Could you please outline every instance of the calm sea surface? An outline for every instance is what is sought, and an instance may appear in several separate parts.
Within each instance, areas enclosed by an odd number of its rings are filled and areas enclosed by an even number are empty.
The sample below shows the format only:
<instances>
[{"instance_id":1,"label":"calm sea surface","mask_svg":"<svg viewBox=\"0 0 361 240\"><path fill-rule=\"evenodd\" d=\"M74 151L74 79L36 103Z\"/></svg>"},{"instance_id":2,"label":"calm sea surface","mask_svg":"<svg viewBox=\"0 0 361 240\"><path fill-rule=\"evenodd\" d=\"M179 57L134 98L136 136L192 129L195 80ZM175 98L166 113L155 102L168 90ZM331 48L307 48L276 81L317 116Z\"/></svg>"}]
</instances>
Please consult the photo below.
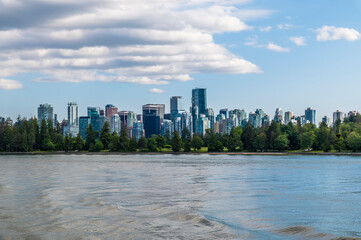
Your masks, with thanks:
<instances>
[{"instance_id":1,"label":"calm sea surface","mask_svg":"<svg viewBox=\"0 0 361 240\"><path fill-rule=\"evenodd\" d=\"M361 157L313 156L238 156L216 155L124 155L120 156L51 155L47 156L0 156L0 239L211 239L336 239L340 237L361 238Z\"/></svg>"}]
</instances>

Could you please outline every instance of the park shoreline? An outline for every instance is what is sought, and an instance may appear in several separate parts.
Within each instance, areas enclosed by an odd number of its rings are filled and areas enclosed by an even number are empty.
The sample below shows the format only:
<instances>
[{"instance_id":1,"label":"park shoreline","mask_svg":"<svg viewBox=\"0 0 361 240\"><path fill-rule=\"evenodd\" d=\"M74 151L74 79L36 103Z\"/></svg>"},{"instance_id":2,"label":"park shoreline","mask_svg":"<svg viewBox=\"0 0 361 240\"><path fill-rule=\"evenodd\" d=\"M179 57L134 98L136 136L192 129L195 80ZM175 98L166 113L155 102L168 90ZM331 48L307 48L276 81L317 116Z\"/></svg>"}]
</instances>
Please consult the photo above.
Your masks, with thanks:
<instances>
[{"instance_id":1,"label":"park shoreline","mask_svg":"<svg viewBox=\"0 0 361 240\"><path fill-rule=\"evenodd\" d=\"M60 151L56 152L0 152L0 156L15 155L30 155L28 156L35 155L165 155L209 155L238 155L251 156L255 155L274 156L285 156L296 155L319 156L361 156L361 151L360 153L352 152L332 152L334 153L326 152L79 152L73 151L71 152Z\"/></svg>"}]
</instances>

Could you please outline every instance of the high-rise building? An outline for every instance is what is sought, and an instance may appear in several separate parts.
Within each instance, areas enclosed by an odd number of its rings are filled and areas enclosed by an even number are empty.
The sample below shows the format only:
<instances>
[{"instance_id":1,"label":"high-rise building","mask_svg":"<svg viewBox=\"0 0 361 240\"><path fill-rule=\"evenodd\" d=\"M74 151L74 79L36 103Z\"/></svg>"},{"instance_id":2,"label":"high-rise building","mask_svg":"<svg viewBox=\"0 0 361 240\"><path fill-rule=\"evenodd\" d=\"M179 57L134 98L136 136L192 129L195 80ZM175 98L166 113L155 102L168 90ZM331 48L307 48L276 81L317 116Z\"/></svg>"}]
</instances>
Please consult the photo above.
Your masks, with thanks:
<instances>
[{"instance_id":1,"label":"high-rise building","mask_svg":"<svg viewBox=\"0 0 361 240\"><path fill-rule=\"evenodd\" d=\"M118 108L111 104L109 104L105 106L105 116L109 118L110 118L114 115L117 114L118 110Z\"/></svg>"},{"instance_id":2,"label":"high-rise building","mask_svg":"<svg viewBox=\"0 0 361 240\"><path fill-rule=\"evenodd\" d=\"M84 139L85 141L87 134L87 129L91 121L89 120L91 120L89 116L82 116L80 117L79 118L79 131L81 135L82 139Z\"/></svg>"},{"instance_id":3,"label":"high-rise building","mask_svg":"<svg viewBox=\"0 0 361 240\"><path fill-rule=\"evenodd\" d=\"M192 137L193 133L193 129L192 118L191 114L187 112L183 112L181 116L182 126L182 131L184 128L188 128L189 132L190 131Z\"/></svg>"},{"instance_id":4,"label":"high-rise building","mask_svg":"<svg viewBox=\"0 0 361 240\"><path fill-rule=\"evenodd\" d=\"M337 111L333 113L333 124L338 120L340 120L342 122L344 118L344 113L341 111L337 110Z\"/></svg>"},{"instance_id":5,"label":"high-rise building","mask_svg":"<svg viewBox=\"0 0 361 240\"><path fill-rule=\"evenodd\" d=\"M328 116L324 116L322 119L322 123L323 121L328 127L330 124L330 118Z\"/></svg>"},{"instance_id":6,"label":"high-rise building","mask_svg":"<svg viewBox=\"0 0 361 240\"><path fill-rule=\"evenodd\" d=\"M212 108L207 108L205 112L206 117L207 117L210 122L210 128L213 129L214 129L214 123L215 117L214 112Z\"/></svg>"},{"instance_id":7,"label":"high-rise building","mask_svg":"<svg viewBox=\"0 0 361 240\"><path fill-rule=\"evenodd\" d=\"M69 102L68 105L68 125L67 123L68 129L68 134L74 137L79 133L79 121L78 106L76 102Z\"/></svg>"},{"instance_id":8,"label":"high-rise building","mask_svg":"<svg viewBox=\"0 0 361 240\"><path fill-rule=\"evenodd\" d=\"M172 96L170 100L170 108L171 120L172 120L177 117L180 117L181 113L185 111L183 97L179 96Z\"/></svg>"},{"instance_id":9,"label":"high-rise building","mask_svg":"<svg viewBox=\"0 0 361 240\"><path fill-rule=\"evenodd\" d=\"M227 108L223 109L222 108L219 112L219 114L223 114L227 120L228 116L229 118L229 113Z\"/></svg>"},{"instance_id":10,"label":"high-rise building","mask_svg":"<svg viewBox=\"0 0 361 240\"><path fill-rule=\"evenodd\" d=\"M137 121L137 115L136 113L132 111L128 111L126 125L127 123L127 127L129 128L133 127L133 123Z\"/></svg>"},{"instance_id":11,"label":"high-rise building","mask_svg":"<svg viewBox=\"0 0 361 240\"><path fill-rule=\"evenodd\" d=\"M144 136L144 127L142 122L140 121L136 121L138 122L134 122L133 125L132 134L135 139L136 137L136 139L138 142L140 138Z\"/></svg>"},{"instance_id":12,"label":"high-rise building","mask_svg":"<svg viewBox=\"0 0 361 240\"><path fill-rule=\"evenodd\" d=\"M284 120L285 124L288 124L291 120L293 116L293 112L289 111L288 111L283 115L285 115Z\"/></svg>"},{"instance_id":13,"label":"high-rise building","mask_svg":"<svg viewBox=\"0 0 361 240\"><path fill-rule=\"evenodd\" d=\"M171 134L172 134L174 130L172 121L170 120L168 120L164 119L164 120L161 127L161 135L164 137L166 134L168 130L170 135Z\"/></svg>"},{"instance_id":14,"label":"high-rise building","mask_svg":"<svg viewBox=\"0 0 361 240\"><path fill-rule=\"evenodd\" d=\"M192 118L193 125L193 129L196 130L198 121L196 120L200 118L200 114L205 114L205 113L207 106L207 96L206 89L204 88L197 88L192 90L192 103L191 112L193 119Z\"/></svg>"},{"instance_id":15,"label":"high-rise building","mask_svg":"<svg viewBox=\"0 0 361 240\"><path fill-rule=\"evenodd\" d=\"M110 122L110 131L111 133L115 133L119 135L121 131L121 126L122 126L120 118L118 114L115 114L111 117Z\"/></svg>"},{"instance_id":16,"label":"high-rise building","mask_svg":"<svg viewBox=\"0 0 361 240\"><path fill-rule=\"evenodd\" d=\"M161 130L161 125L163 122L165 109L165 105L163 104L146 104L148 105L143 105L142 110L143 108L143 121L145 133L145 136L148 138L152 136L154 134L159 135Z\"/></svg>"},{"instance_id":17,"label":"high-rise building","mask_svg":"<svg viewBox=\"0 0 361 240\"><path fill-rule=\"evenodd\" d=\"M305 111L305 119L306 123L308 121L312 124L316 124L316 110L314 110L311 108L307 108Z\"/></svg>"},{"instance_id":18,"label":"high-rise building","mask_svg":"<svg viewBox=\"0 0 361 240\"><path fill-rule=\"evenodd\" d=\"M101 130L104 126L107 121L109 125L110 128L110 118L105 116L100 116L99 119L99 128L100 128L99 132L100 134Z\"/></svg>"},{"instance_id":19,"label":"high-rise building","mask_svg":"<svg viewBox=\"0 0 361 240\"><path fill-rule=\"evenodd\" d=\"M91 114L95 114L95 113L100 116L100 107L88 107L87 109L87 113L90 118Z\"/></svg>"},{"instance_id":20,"label":"high-rise building","mask_svg":"<svg viewBox=\"0 0 361 240\"><path fill-rule=\"evenodd\" d=\"M226 133L229 134L230 134L231 130L236 127L238 126L238 118L234 115L230 116L230 117L226 119Z\"/></svg>"},{"instance_id":21,"label":"high-rise building","mask_svg":"<svg viewBox=\"0 0 361 240\"><path fill-rule=\"evenodd\" d=\"M279 124L283 124L283 112L281 108L277 108L275 112L274 121L278 122Z\"/></svg>"},{"instance_id":22,"label":"high-rise building","mask_svg":"<svg viewBox=\"0 0 361 240\"><path fill-rule=\"evenodd\" d=\"M199 118L196 120L198 121L196 125L197 127L197 128L195 132L200 135L204 136L205 134L206 129L209 129L210 127L210 121L208 119L204 114L200 114Z\"/></svg>"},{"instance_id":23,"label":"high-rise building","mask_svg":"<svg viewBox=\"0 0 361 240\"><path fill-rule=\"evenodd\" d=\"M40 125L43 119L45 119L47 123L49 121L47 120L53 121L53 107L49 104L40 104L40 106L38 108L38 124Z\"/></svg>"},{"instance_id":24,"label":"high-rise building","mask_svg":"<svg viewBox=\"0 0 361 240\"><path fill-rule=\"evenodd\" d=\"M249 114L249 121L253 126L254 128L258 128L262 127L262 122L265 115L264 111L261 109L256 109L256 111Z\"/></svg>"}]
</instances>

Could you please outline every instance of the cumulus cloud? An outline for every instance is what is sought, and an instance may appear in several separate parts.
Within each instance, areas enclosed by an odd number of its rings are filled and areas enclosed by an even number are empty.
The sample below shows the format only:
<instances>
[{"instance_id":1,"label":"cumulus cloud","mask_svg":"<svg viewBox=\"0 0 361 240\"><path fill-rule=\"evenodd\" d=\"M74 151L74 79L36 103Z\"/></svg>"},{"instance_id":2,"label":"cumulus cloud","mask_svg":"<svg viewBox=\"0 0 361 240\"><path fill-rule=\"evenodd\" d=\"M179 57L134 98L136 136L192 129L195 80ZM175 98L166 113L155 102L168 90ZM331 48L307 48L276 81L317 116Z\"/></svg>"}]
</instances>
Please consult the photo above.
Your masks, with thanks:
<instances>
[{"instance_id":1,"label":"cumulus cloud","mask_svg":"<svg viewBox=\"0 0 361 240\"><path fill-rule=\"evenodd\" d=\"M119 1L109 0L80 0L76 1L66 0L0 0L0 64L2 68L0 77L8 78L18 73L27 72L41 73L42 77L34 80L41 82L62 81L71 82L104 81L128 82L143 84L167 84L172 81L192 81L191 74L209 72L237 74L262 72L258 66L232 53L224 47L214 42L213 33L245 31L251 29L240 16L243 14L244 19L255 18L270 14L266 10L247 11L241 7L250 0L193 0L189 1L177 0L134 1L130 0Z\"/></svg>"},{"instance_id":2,"label":"cumulus cloud","mask_svg":"<svg viewBox=\"0 0 361 240\"><path fill-rule=\"evenodd\" d=\"M164 90L156 88L151 88L153 89L149 89L148 92L151 93L164 93Z\"/></svg>"},{"instance_id":3,"label":"cumulus cloud","mask_svg":"<svg viewBox=\"0 0 361 240\"><path fill-rule=\"evenodd\" d=\"M297 37L291 37L290 40L298 46L306 46L307 44L305 38L301 36Z\"/></svg>"},{"instance_id":4,"label":"cumulus cloud","mask_svg":"<svg viewBox=\"0 0 361 240\"><path fill-rule=\"evenodd\" d=\"M318 41L326 41L339 40L343 39L349 41L354 41L359 40L361 39L361 35L357 30L350 28L346 28L331 26L323 26L323 27L316 30L318 32L317 37L316 37Z\"/></svg>"},{"instance_id":5,"label":"cumulus cloud","mask_svg":"<svg viewBox=\"0 0 361 240\"><path fill-rule=\"evenodd\" d=\"M281 24L277 25L277 28L281 30L288 30L292 28L293 28L293 24Z\"/></svg>"},{"instance_id":6,"label":"cumulus cloud","mask_svg":"<svg viewBox=\"0 0 361 240\"><path fill-rule=\"evenodd\" d=\"M271 43L270 43L265 47L269 50L279 52L289 52L289 49L287 48L282 47L278 45Z\"/></svg>"},{"instance_id":7,"label":"cumulus cloud","mask_svg":"<svg viewBox=\"0 0 361 240\"><path fill-rule=\"evenodd\" d=\"M258 29L262 32L268 32L272 30L272 26L267 26L265 27L261 27Z\"/></svg>"},{"instance_id":8,"label":"cumulus cloud","mask_svg":"<svg viewBox=\"0 0 361 240\"><path fill-rule=\"evenodd\" d=\"M0 79L0 89L7 90L14 90L23 88L23 84L20 82L15 80L5 79Z\"/></svg>"}]
</instances>

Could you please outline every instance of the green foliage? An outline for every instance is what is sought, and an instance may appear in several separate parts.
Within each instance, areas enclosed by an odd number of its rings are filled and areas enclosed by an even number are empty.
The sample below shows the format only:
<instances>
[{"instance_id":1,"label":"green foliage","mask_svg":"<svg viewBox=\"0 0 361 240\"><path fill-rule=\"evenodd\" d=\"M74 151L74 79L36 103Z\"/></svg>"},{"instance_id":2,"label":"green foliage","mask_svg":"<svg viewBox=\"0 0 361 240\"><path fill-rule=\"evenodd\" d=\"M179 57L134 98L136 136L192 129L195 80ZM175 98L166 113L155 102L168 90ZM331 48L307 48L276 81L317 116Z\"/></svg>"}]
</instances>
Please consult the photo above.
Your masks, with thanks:
<instances>
[{"instance_id":1,"label":"green foliage","mask_svg":"<svg viewBox=\"0 0 361 240\"><path fill-rule=\"evenodd\" d=\"M86 132L87 136L86 135L85 149L90 151L90 146L92 143L94 147L96 140L96 133L93 128L92 124L89 124L89 125Z\"/></svg>"},{"instance_id":2,"label":"green foliage","mask_svg":"<svg viewBox=\"0 0 361 240\"><path fill-rule=\"evenodd\" d=\"M281 151L287 150L289 143L289 142L288 138L286 134L282 134L278 136L277 137L274 141L273 146L274 148L272 149L276 150Z\"/></svg>"},{"instance_id":3,"label":"green foliage","mask_svg":"<svg viewBox=\"0 0 361 240\"><path fill-rule=\"evenodd\" d=\"M109 144L111 140L110 127L109 123L106 120L104 124L104 125L101 130L100 136L100 140L101 140L104 146L104 149L109 149Z\"/></svg>"},{"instance_id":4,"label":"green foliage","mask_svg":"<svg viewBox=\"0 0 361 240\"><path fill-rule=\"evenodd\" d=\"M135 137L134 137L130 140L129 145L129 150L130 152L134 152L137 151L138 145L137 141Z\"/></svg>"},{"instance_id":5,"label":"green foliage","mask_svg":"<svg viewBox=\"0 0 361 240\"><path fill-rule=\"evenodd\" d=\"M163 136L159 135L156 137L157 147L158 148L164 148L164 147L166 144L165 138Z\"/></svg>"},{"instance_id":6,"label":"green foliage","mask_svg":"<svg viewBox=\"0 0 361 240\"><path fill-rule=\"evenodd\" d=\"M143 150L147 148L147 141L145 137L141 137L138 141L138 148L141 150Z\"/></svg>"},{"instance_id":7,"label":"green foliage","mask_svg":"<svg viewBox=\"0 0 361 240\"><path fill-rule=\"evenodd\" d=\"M261 133L257 135L255 142L255 147L261 151L263 152L267 150L267 137L265 133L263 132L261 132Z\"/></svg>"},{"instance_id":8,"label":"green foliage","mask_svg":"<svg viewBox=\"0 0 361 240\"><path fill-rule=\"evenodd\" d=\"M119 137L120 147L120 151L121 151L125 152L129 150L129 145L130 141L128 136L128 132L126 127L123 127L121 131L120 138Z\"/></svg>"},{"instance_id":9,"label":"green foliage","mask_svg":"<svg viewBox=\"0 0 361 240\"><path fill-rule=\"evenodd\" d=\"M244 145L244 149L248 151L255 151L256 149L255 147L256 133L253 126L249 123L247 123L243 132L242 131L241 140L242 141Z\"/></svg>"},{"instance_id":10,"label":"green foliage","mask_svg":"<svg viewBox=\"0 0 361 240\"><path fill-rule=\"evenodd\" d=\"M172 134L172 151L175 152L179 152L181 150L182 146L182 140L178 132L176 131L175 130Z\"/></svg>"},{"instance_id":11,"label":"green foliage","mask_svg":"<svg viewBox=\"0 0 361 240\"><path fill-rule=\"evenodd\" d=\"M118 138L117 134L114 133L111 137L110 140L109 147L110 151L114 152L119 151L120 151L120 145L119 136Z\"/></svg>"},{"instance_id":12,"label":"green foliage","mask_svg":"<svg viewBox=\"0 0 361 240\"><path fill-rule=\"evenodd\" d=\"M204 142L201 137L200 137L196 135L195 135L191 141L190 145L194 148L194 151L199 150L201 149L204 144Z\"/></svg>"},{"instance_id":13,"label":"green foliage","mask_svg":"<svg viewBox=\"0 0 361 240\"><path fill-rule=\"evenodd\" d=\"M75 144L74 149L79 151L83 149L84 142L82 138L81 139L81 135L82 134L78 133L76 138L75 140Z\"/></svg>"},{"instance_id":14,"label":"green foliage","mask_svg":"<svg viewBox=\"0 0 361 240\"><path fill-rule=\"evenodd\" d=\"M148 150L152 152L156 152L158 151L157 147L157 143L155 138L149 138L147 142L147 146Z\"/></svg>"}]
</instances>

